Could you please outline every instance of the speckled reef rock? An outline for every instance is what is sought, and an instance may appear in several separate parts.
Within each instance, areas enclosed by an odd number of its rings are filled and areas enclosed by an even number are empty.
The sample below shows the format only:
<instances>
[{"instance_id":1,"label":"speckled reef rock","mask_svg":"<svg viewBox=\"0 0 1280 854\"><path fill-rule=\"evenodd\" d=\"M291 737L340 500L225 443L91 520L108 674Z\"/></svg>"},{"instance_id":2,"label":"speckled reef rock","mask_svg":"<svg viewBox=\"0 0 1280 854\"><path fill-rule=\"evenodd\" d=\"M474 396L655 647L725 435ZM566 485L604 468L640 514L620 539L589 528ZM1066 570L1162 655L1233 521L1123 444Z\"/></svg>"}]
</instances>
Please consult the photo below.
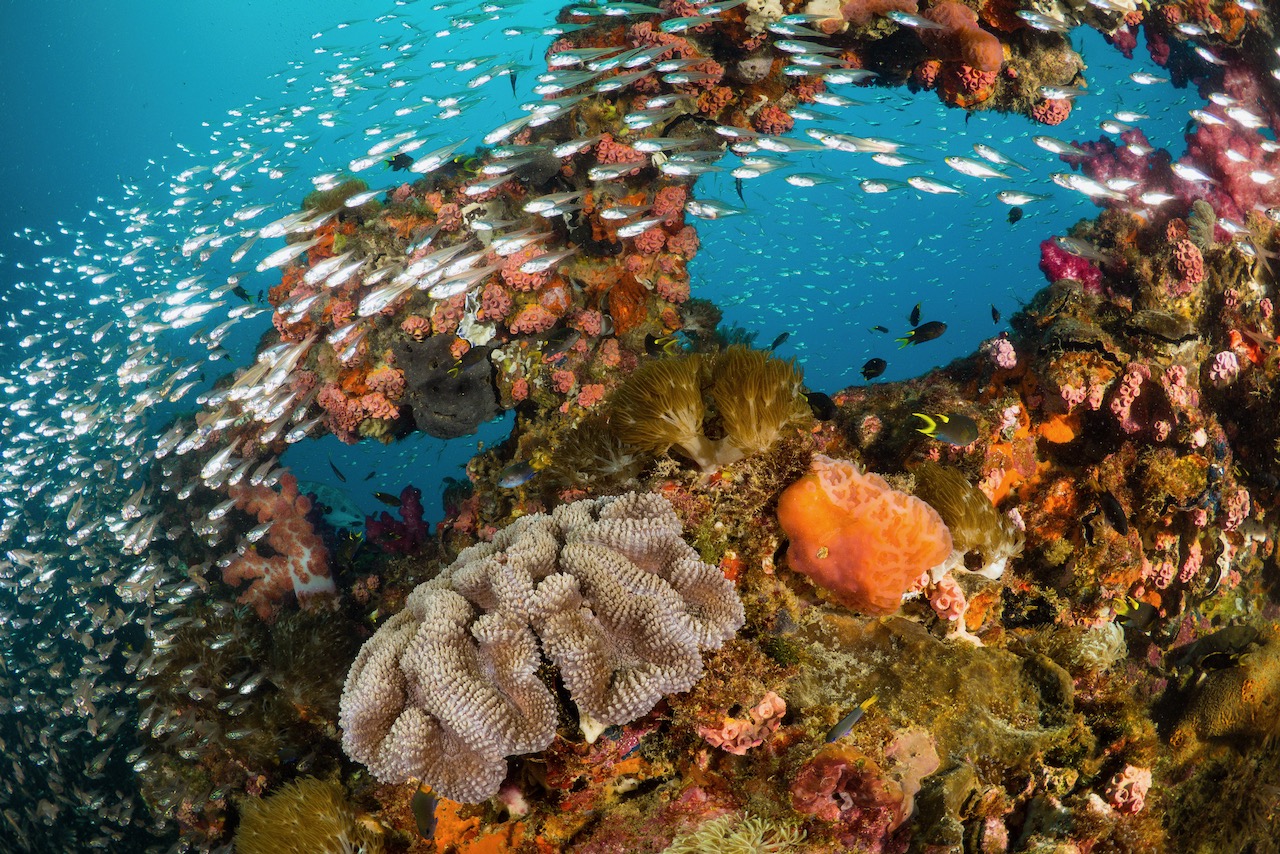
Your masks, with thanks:
<instances>
[{"instance_id":1,"label":"speckled reef rock","mask_svg":"<svg viewBox=\"0 0 1280 854\"><path fill-rule=\"evenodd\" d=\"M703 673L701 650L717 648L744 623L744 611L732 584L683 542L679 518L661 496L632 493L615 498L579 501L516 521L487 542L465 549L451 566L410 593L404 610L390 619L364 646L349 672L340 707L344 750L385 782L419 778L450 799L475 803L496 794L507 772L505 757L545 750L555 738L559 710L554 692L543 679L543 654L554 664L587 729L594 724L624 724L645 715L665 695L689 690Z\"/></svg>"}]
</instances>

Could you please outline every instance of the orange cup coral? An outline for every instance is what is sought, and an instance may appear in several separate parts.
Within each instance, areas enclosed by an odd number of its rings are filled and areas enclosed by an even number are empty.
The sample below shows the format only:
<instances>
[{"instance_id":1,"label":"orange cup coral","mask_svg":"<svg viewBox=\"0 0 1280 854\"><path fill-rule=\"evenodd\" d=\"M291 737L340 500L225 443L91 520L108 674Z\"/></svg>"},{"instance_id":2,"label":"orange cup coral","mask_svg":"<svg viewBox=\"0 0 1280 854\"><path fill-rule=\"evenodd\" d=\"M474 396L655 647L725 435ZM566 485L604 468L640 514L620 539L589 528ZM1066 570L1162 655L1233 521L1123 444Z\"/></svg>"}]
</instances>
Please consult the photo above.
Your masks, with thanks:
<instances>
[{"instance_id":1,"label":"orange cup coral","mask_svg":"<svg viewBox=\"0 0 1280 854\"><path fill-rule=\"evenodd\" d=\"M895 490L878 475L860 472L852 462L815 455L812 471L786 489L779 498L778 520L790 540L788 559L793 569L808 576L837 603L861 612L878 616L897 611L902 598L923 572L947 559L953 550L951 534L943 520L933 508L914 496Z\"/></svg>"}]
</instances>

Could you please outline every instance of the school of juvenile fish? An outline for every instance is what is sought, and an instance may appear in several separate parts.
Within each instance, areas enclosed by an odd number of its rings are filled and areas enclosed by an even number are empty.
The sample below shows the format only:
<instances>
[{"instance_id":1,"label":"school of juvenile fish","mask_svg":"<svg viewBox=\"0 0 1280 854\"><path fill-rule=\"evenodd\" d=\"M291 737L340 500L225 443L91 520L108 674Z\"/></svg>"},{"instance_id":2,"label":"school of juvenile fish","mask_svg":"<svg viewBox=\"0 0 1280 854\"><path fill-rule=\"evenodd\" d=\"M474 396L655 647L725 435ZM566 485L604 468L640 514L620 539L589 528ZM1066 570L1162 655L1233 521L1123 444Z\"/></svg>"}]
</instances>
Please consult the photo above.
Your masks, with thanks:
<instances>
[{"instance_id":1,"label":"school of juvenile fish","mask_svg":"<svg viewBox=\"0 0 1280 854\"><path fill-rule=\"evenodd\" d=\"M453 133L452 119L476 122L492 86L534 91L520 116L481 130L484 145L506 145L510 161L523 156L510 141L520 129L545 123L577 103L656 73L678 83L697 79L678 64L656 66L645 51L553 54L545 72L522 52L483 57L455 56L450 45L471 28L541 51L558 29L504 26L503 14L516 0L487 0L463 12L441 4L415 18L401 11L316 35L313 59L289 63L279 100L236 109L214 126L208 155L180 149L122 187L120 196L66 220L57 234L19 233L42 256L38 265L2 259L17 284L5 295L7 332L17 343L0 376L0 621L5 633L0 673L0 845L5 850L130 850L171 840L172 823L143 806L135 785L156 743L197 752L204 734L139 691L139 678L163 670L174 633L191 621L184 604L203 592L205 566L186 566L164 546L189 531L231 555L266 532L231 530L222 504L184 527L157 512L161 492L183 500L197 488L218 490L239 482L275 484L283 472L280 461L235 438L237 419L254 419L293 444L317 433L316 409L288 380L317 338L251 351L270 316L255 293L273 284L272 274L308 249L308 236L334 214L292 209L290 201L359 173L375 188L348 202L359 205L398 183L387 162L427 175L473 144ZM755 230L736 232L748 247L736 256L709 255L702 277L735 284L737 306L758 313L802 306L806 316L840 314L849 328L875 321L872 292L795 281L804 270L866 271L905 259L921 272L940 250L926 235L951 231L963 205L1036 205L1056 193L1048 177L1073 145L1047 136L1036 137L1047 158L1026 166L983 139L966 149L928 151L936 140L890 139L859 115L860 102L833 90L808 107L793 112L803 127L784 137L722 127L732 155L686 150L679 142L653 138L642 148L666 174L705 177L687 211L734 240L730 226L767 207L770 226L786 246L754 245ZM473 290L487 273L480 239L433 252L427 235L418 261L386 264L341 254L307 273L330 288L358 276L366 289L355 320L328 337L340 354L353 353L365 333L363 321L412 287L439 299ZM472 224L500 256L544 237L536 220L569 212L581 201L571 196L530 199L527 222ZM910 191L936 198L939 221L905 234L900 223L876 221L871 199ZM1116 187L1065 171L1058 184L1090 200L1121 204L1137 213L1162 202L1137 186ZM852 248L789 239L802 219L827 223L870 243ZM823 45L782 28L772 35L778 52L801 69L825 53ZM1211 102L1194 119L1249 124L1255 117L1245 104ZM637 131L669 118L679 106L658 103L625 119ZM481 167L494 187L513 178L514 165L494 157ZM170 813L186 801L218 794L174 789L155 798ZM844 193L844 202L793 201L792 191ZM561 245L537 260L548 268L572 256L574 247ZM1105 264L1106 256L1067 237L1061 247ZM565 139L551 153L566 158L595 142ZM212 390L228 361L244 363L233 382ZM261 680L250 672L232 692L250 698ZM1181 181L1212 181L1190 164L1177 164ZM607 183L626 171L600 164L591 178ZM859 170L868 162L905 174L898 180ZM1130 111L1110 117L1113 131L1145 117ZM189 692L194 703L213 691L194 674ZM633 3L600 5L601 15L627 15ZM866 81L857 73L828 78L848 87ZM922 19L900 15L900 26L925 27ZM1023 15L1037 29L1059 24ZM1086 91L1050 94L1087 101ZM316 162L322 148L345 153ZM867 357L843 357L846 370Z\"/></svg>"}]
</instances>

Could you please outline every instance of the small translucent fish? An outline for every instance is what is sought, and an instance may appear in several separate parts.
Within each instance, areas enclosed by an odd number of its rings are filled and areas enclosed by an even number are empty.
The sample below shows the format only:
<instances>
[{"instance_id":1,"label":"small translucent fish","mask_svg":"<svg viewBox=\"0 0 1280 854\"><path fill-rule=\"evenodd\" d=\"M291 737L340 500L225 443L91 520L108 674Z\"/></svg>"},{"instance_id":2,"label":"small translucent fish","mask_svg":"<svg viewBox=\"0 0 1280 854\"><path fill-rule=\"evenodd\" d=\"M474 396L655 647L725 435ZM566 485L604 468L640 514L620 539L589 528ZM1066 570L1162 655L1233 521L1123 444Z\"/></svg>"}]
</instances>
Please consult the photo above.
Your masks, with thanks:
<instances>
[{"instance_id":1,"label":"small translucent fish","mask_svg":"<svg viewBox=\"0 0 1280 854\"><path fill-rule=\"evenodd\" d=\"M824 184L834 183L836 179L829 176L818 173L794 173L783 177L788 184L801 188L808 188Z\"/></svg>"},{"instance_id":2,"label":"small translucent fish","mask_svg":"<svg viewBox=\"0 0 1280 854\"><path fill-rule=\"evenodd\" d=\"M1169 78L1160 77L1144 71L1130 73L1129 77L1132 81L1141 85L1151 85L1167 83Z\"/></svg>"},{"instance_id":3,"label":"small translucent fish","mask_svg":"<svg viewBox=\"0 0 1280 854\"><path fill-rule=\"evenodd\" d=\"M978 424L970 417L960 414L942 414L931 416L921 413L912 414L924 421L924 426L916 428L917 432L941 442L963 448L975 441L979 434Z\"/></svg>"},{"instance_id":4,"label":"small translucent fish","mask_svg":"<svg viewBox=\"0 0 1280 854\"><path fill-rule=\"evenodd\" d=\"M1251 129L1257 129L1266 126L1266 122L1261 118L1255 114L1241 106L1234 105L1227 107L1225 111L1228 117L1245 127Z\"/></svg>"},{"instance_id":5,"label":"small translucent fish","mask_svg":"<svg viewBox=\"0 0 1280 854\"><path fill-rule=\"evenodd\" d=\"M1227 61L1220 58L1204 47L1197 44L1194 48L1194 52L1208 63L1217 66L1224 66L1229 65Z\"/></svg>"},{"instance_id":6,"label":"small translucent fish","mask_svg":"<svg viewBox=\"0 0 1280 854\"><path fill-rule=\"evenodd\" d=\"M897 168L908 166L917 166L926 162L920 158L899 153L881 152L877 152L871 155L871 159L877 163L888 167Z\"/></svg>"},{"instance_id":7,"label":"small translucent fish","mask_svg":"<svg viewBox=\"0 0 1280 854\"><path fill-rule=\"evenodd\" d=\"M628 74L622 74L600 81L592 86L593 91L599 93L606 93L616 91L649 76L653 73L652 69L642 69Z\"/></svg>"},{"instance_id":8,"label":"small translucent fish","mask_svg":"<svg viewBox=\"0 0 1280 854\"><path fill-rule=\"evenodd\" d=\"M1064 188L1080 192L1091 198L1105 198L1115 201L1123 201L1125 197L1120 193L1110 189L1101 183L1083 174L1075 173L1054 173L1050 176L1054 183Z\"/></svg>"},{"instance_id":9,"label":"small translucent fish","mask_svg":"<svg viewBox=\"0 0 1280 854\"><path fill-rule=\"evenodd\" d=\"M618 236L625 239L633 238L638 236L651 228L660 224L664 221L664 217L651 217L620 227L617 232Z\"/></svg>"},{"instance_id":10,"label":"small translucent fish","mask_svg":"<svg viewBox=\"0 0 1280 854\"><path fill-rule=\"evenodd\" d=\"M532 117L526 115L502 124L482 138L486 145L495 145L511 137L530 123Z\"/></svg>"},{"instance_id":11,"label":"small translucent fish","mask_svg":"<svg viewBox=\"0 0 1280 854\"><path fill-rule=\"evenodd\" d=\"M1175 29L1182 34L1191 37L1200 37L1206 35L1207 31L1199 25L1194 23L1182 21L1174 25Z\"/></svg>"},{"instance_id":12,"label":"small translucent fish","mask_svg":"<svg viewBox=\"0 0 1280 854\"><path fill-rule=\"evenodd\" d=\"M1074 27L1074 23L1061 19L1030 10L1018 10L1015 14L1033 28L1043 32L1064 33L1068 32Z\"/></svg>"},{"instance_id":13,"label":"small translucent fish","mask_svg":"<svg viewBox=\"0 0 1280 854\"><path fill-rule=\"evenodd\" d=\"M685 206L685 210L691 215L702 219L713 220L724 217L742 214L747 212L746 208L733 206L713 199L700 200L690 199Z\"/></svg>"},{"instance_id":14,"label":"small translucent fish","mask_svg":"<svg viewBox=\"0 0 1280 854\"><path fill-rule=\"evenodd\" d=\"M1113 113L1113 117L1119 121L1129 123L1134 123L1150 118L1147 114L1124 110L1118 110Z\"/></svg>"},{"instance_id":15,"label":"small translucent fish","mask_svg":"<svg viewBox=\"0 0 1280 854\"><path fill-rule=\"evenodd\" d=\"M909 185L919 191L932 194L963 194L962 188L925 176L911 176L906 180Z\"/></svg>"},{"instance_id":16,"label":"small translucent fish","mask_svg":"<svg viewBox=\"0 0 1280 854\"><path fill-rule=\"evenodd\" d=\"M497 485L505 489L513 489L528 483L536 474L536 470L528 462L517 462L509 465L500 472Z\"/></svg>"},{"instance_id":17,"label":"small translucent fish","mask_svg":"<svg viewBox=\"0 0 1280 854\"><path fill-rule=\"evenodd\" d=\"M272 253L257 264L256 269L259 273L269 269L280 267L292 261L305 253L311 248L320 242L321 238L317 237L309 240L288 245Z\"/></svg>"},{"instance_id":18,"label":"small translucent fish","mask_svg":"<svg viewBox=\"0 0 1280 854\"><path fill-rule=\"evenodd\" d=\"M719 80L723 76L722 73L716 73L697 71L678 70L663 75L661 79L665 83L673 85L690 85Z\"/></svg>"},{"instance_id":19,"label":"small translucent fish","mask_svg":"<svg viewBox=\"0 0 1280 854\"><path fill-rule=\"evenodd\" d=\"M842 48L801 40L782 39L773 43L778 50L792 54L839 54Z\"/></svg>"},{"instance_id":20,"label":"small translucent fish","mask_svg":"<svg viewBox=\"0 0 1280 854\"><path fill-rule=\"evenodd\" d=\"M556 146L552 150L552 154L556 157L562 159L573 156L598 142L601 137L597 135L579 138L562 143Z\"/></svg>"},{"instance_id":21,"label":"small translucent fish","mask_svg":"<svg viewBox=\"0 0 1280 854\"><path fill-rule=\"evenodd\" d=\"M1085 156L1087 152L1072 143L1048 136L1039 135L1032 138L1033 143L1044 150L1054 154L1061 155L1067 154L1075 156Z\"/></svg>"},{"instance_id":22,"label":"small translucent fish","mask_svg":"<svg viewBox=\"0 0 1280 854\"><path fill-rule=\"evenodd\" d=\"M1010 176L980 161L971 158L959 156L946 156L943 161L949 166L964 175L981 179L988 179L995 178L1007 180L1011 180Z\"/></svg>"},{"instance_id":23,"label":"small translucent fish","mask_svg":"<svg viewBox=\"0 0 1280 854\"><path fill-rule=\"evenodd\" d=\"M821 77L824 82L835 85L846 85L863 83L878 76L876 72L863 69L840 69L822 73ZM848 102L848 106L858 105L858 102Z\"/></svg>"},{"instance_id":24,"label":"small translucent fish","mask_svg":"<svg viewBox=\"0 0 1280 854\"><path fill-rule=\"evenodd\" d=\"M812 95L813 102L824 106L835 107L844 107L859 106L863 103L836 93L822 91Z\"/></svg>"},{"instance_id":25,"label":"small translucent fish","mask_svg":"<svg viewBox=\"0 0 1280 854\"><path fill-rule=\"evenodd\" d=\"M1189 115L1196 121L1201 124L1212 126L1217 125L1226 126L1226 121L1222 118L1202 109L1194 109L1189 111Z\"/></svg>"},{"instance_id":26,"label":"small translucent fish","mask_svg":"<svg viewBox=\"0 0 1280 854\"><path fill-rule=\"evenodd\" d=\"M856 706L829 730L826 736L826 743L833 743L848 735L856 723L864 716L867 711L876 701L877 695L873 695Z\"/></svg>"},{"instance_id":27,"label":"small translucent fish","mask_svg":"<svg viewBox=\"0 0 1280 854\"><path fill-rule=\"evenodd\" d=\"M860 182L859 186L862 191L869 194L880 194L907 188L909 186L907 183L890 179L866 179Z\"/></svg>"},{"instance_id":28,"label":"small translucent fish","mask_svg":"<svg viewBox=\"0 0 1280 854\"><path fill-rule=\"evenodd\" d=\"M642 214L650 210L652 206L648 205L616 205L601 210L599 214L601 219L608 221L621 220Z\"/></svg>"},{"instance_id":29,"label":"small translucent fish","mask_svg":"<svg viewBox=\"0 0 1280 854\"><path fill-rule=\"evenodd\" d=\"M707 16L696 15L665 20L658 26L661 31L668 34L681 33L702 25L714 23L717 19Z\"/></svg>"},{"instance_id":30,"label":"small translucent fish","mask_svg":"<svg viewBox=\"0 0 1280 854\"><path fill-rule=\"evenodd\" d=\"M1138 157L1144 157L1154 152L1155 149L1151 146L1134 141L1130 143L1126 144L1125 148Z\"/></svg>"},{"instance_id":31,"label":"small translucent fish","mask_svg":"<svg viewBox=\"0 0 1280 854\"><path fill-rule=\"evenodd\" d=\"M545 272L551 269L564 260L579 252L578 247L573 246L560 250L550 252L527 261L520 265L519 271L526 274L535 274Z\"/></svg>"},{"instance_id":32,"label":"small translucent fish","mask_svg":"<svg viewBox=\"0 0 1280 854\"><path fill-rule=\"evenodd\" d=\"M590 180L600 182L615 180L639 169L644 167L645 163L620 163L616 164L598 165L588 170L588 176Z\"/></svg>"},{"instance_id":33,"label":"small translucent fish","mask_svg":"<svg viewBox=\"0 0 1280 854\"><path fill-rule=\"evenodd\" d=\"M694 177L713 172L721 171L722 167L710 162L686 161L677 160L673 158L662 163L659 169L663 174L681 177Z\"/></svg>"},{"instance_id":34,"label":"small translucent fish","mask_svg":"<svg viewBox=\"0 0 1280 854\"><path fill-rule=\"evenodd\" d=\"M944 26L933 21L917 15L898 10L890 10L883 16L903 26L919 29L923 29L944 30Z\"/></svg>"},{"instance_id":35,"label":"small translucent fish","mask_svg":"<svg viewBox=\"0 0 1280 854\"><path fill-rule=\"evenodd\" d=\"M974 152L983 159L1000 166L1004 166L1016 168L1025 171L1029 171L1027 167L1021 164L990 146L982 143L974 143L973 148Z\"/></svg>"},{"instance_id":36,"label":"small translucent fish","mask_svg":"<svg viewBox=\"0 0 1280 854\"><path fill-rule=\"evenodd\" d=\"M601 14L610 17L624 17L642 15L659 15L663 14L662 10L656 7L645 4L630 2L612 2L603 4L598 7Z\"/></svg>"},{"instance_id":37,"label":"small translucent fish","mask_svg":"<svg viewBox=\"0 0 1280 854\"><path fill-rule=\"evenodd\" d=\"M774 136L762 135L755 139L755 143L762 149L776 153L814 152L823 150L827 147L819 142L811 142L807 140Z\"/></svg>"},{"instance_id":38,"label":"small translucent fish","mask_svg":"<svg viewBox=\"0 0 1280 854\"><path fill-rule=\"evenodd\" d=\"M1213 182L1212 178L1197 168L1188 164L1179 162L1174 164L1170 167L1174 174L1178 177L1185 181L1194 183L1203 182Z\"/></svg>"},{"instance_id":39,"label":"small translucent fish","mask_svg":"<svg viewBox=\"0 0 1280 854\"><path fill-rule=\"evenodd\" d=\"M1090 244L1080 239L1067 236L1053 238L1055 243L1061 248L1069 253L1100 264L1108 264L1113 260L1112 256L1100 251Z\"/></svg>"},{"instance_id":40,"label":"small translucent fish","mask_svg":"<svg viewBox=\"0 0 1280 854\"><path fill-rule=\"evenodd\" d=\"M1133 129L1132 125L1112 120L1105 120L1100 123L1100 128L1106 133L1114 135L1118 135Z\"/></svg>"},{"instance_id":41,"label":"small translucent fish","mask_svg":"<svg viewBox=\"0 0 1280 854\"><path fill-rule=\"evenodd\" d=\"M552 209L561 204L578 200L585 191L579 190L557 193L549 194L536 198L525 203L522 208L525 212L537 214Z\"/></svg>"},{"instance_id":42,"label":"small translucent fish","mask_svg":"<svg viewBox=\"0 0 1280 854\"><path fill-rule=\"evenodd\" d=\"M804 131L807 135L821 143L824 147L840 151L859 153L865 152L882 153L895 153L901 147L900 143L885 139L852 136L848 134L827 131L819 128L811 128Z\"/></svg>"},{"instance_id":43,"label":"small translucent fish","mask_svg":"<svg viewBox=\"0 0 1280 854\"><path fill-rule=\"evenodd\" d=\"M1141 182L1135 179L1129 178L1119 177L1108 179L1103 183L1109 188L1118 192L1125 192L1138 186Z\"/></svg>"},{"instance_id":44,"label":"small translucent fish","mask_svg":"<svg viewBox=\"0 0 1280 854\"><path fill-rule=\"evenodd\" d=\"M1265 185L1274 181L1276 176L1272 173L1261 170L1254 170L1249 173L1250 178L1255 184Z\"/></svg>"},{"instance_id":45,"label":"small translucent fish","mask_svg":"<svg viewBox=\"0 0 1280 854\"><path fill-rule=\"evenodd\" d=\"M1012 206L1018 206L1038 201L1043 201L1051 197L1045 194L1034 194L1023 191L1003 190L996 194L997 199L1003 203Z\"/></svg>"},{"instance_id":46,"label":"small translucent fish","mask_svg":"<svg viewBox=\"0 0 1280 854\"><path fill-rule=\"evenodd\" d=\"M1064 86L1044 85L1039 87L1039 94L1047 100L1071 100L1082 95L1089 94L1085 91L1076 87Z\"/></svg>"},{"instance_id":47,"label":"small translucent fish","mask_svg":"<svg viewBox=\"0 0 1280 854\"><path fill-rule=\"evenodd\" d=\"M459 142L444 146L429 153L415 160L409 167L409 171L419 174L427 174L439 168L451 159L453 155L467 143L465 138Z\"/></svg>"}]
</instances>

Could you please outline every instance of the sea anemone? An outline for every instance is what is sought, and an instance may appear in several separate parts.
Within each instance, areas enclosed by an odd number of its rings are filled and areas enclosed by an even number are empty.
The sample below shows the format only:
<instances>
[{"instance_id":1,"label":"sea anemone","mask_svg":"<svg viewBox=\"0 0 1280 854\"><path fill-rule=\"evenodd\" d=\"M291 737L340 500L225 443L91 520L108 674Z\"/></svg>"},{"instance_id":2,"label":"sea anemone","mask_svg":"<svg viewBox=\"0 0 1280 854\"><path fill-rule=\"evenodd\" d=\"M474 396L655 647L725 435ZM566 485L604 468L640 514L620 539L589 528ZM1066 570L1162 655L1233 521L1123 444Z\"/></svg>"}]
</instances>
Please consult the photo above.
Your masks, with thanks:
<instances>
[{"instance_id":1,"label":"sea anemone","mask_svg":"<svg viewBox=\"0 0 1280 854\"><path fill-rule=\"evenodd\" d=\"M769 448L788 426L809 415L802 389L802 375L792 361L784 361L745 346L733 345L711 361L696 354L652 361L640 367L617 391L610 402L609 428L623 443L658 455L675 447L707 473ZM704 377L709 373L707 394L720 418L725 437L711 440L702 432L706 406L703 393Z\"/></svg>"},{"instance_id":2,"label":"sea anemone","mask_svg":"<svg viewBox=\"0 0 1280 854\"><path fill-rule=\"evenodd\" d=\"M236 854L343 854L354 851L377 854L383 851L382 830L370 819L362 819L347 801L343 785L314 778L302 778L286 786L268 798L247 800L241 804L241 819L234 841Z\"/></svg>"},{"instance_id":3,"label":"sea anemone","mask_svg":"<svg viewBox=\"0 0 1280 854\"><path fill-rule=\"evenodd\" d=\"M959 564L967 553L975 553L982 563L975 571L988 578L997 579L1002 574L1009 558L1022 552L1024 536L1008 517L998 511L982 491L970 483L961 472L953 468L927 462L914 470L916 481L915 494L938 512L951 532L955 554L955 563Z\"/></svg>"},{"instance_id":4,"label":"sea anemone","mask_svg":"<svg viewBox=\"0 0 1280 854\"><path fill-rule=\"evenodd\" d=\"M805 838L805 832L800 828L781 825L755 816L747 817L732 813L704 822L692 833L679 836L661 854L779 854L790 851L798 851Z\"/></svg>"},{"instance_id":5,"label":"sea anemone","mask_svg":"<svg viewBox=\"0 0 1280 854\"><path fill-rule=\"evenodd\" d=\"M638 368L616 392L610 402L609 423L611 431L623 442L655 454L664 453L674 446L705 470L715 468L716 448L702 433L705 408L700 387L701 356L694 354L685 357L650 361Z\"/></svg>"},{"instance_id":6,"label":"sea anemone","mask_svg":"<svg viewBox=\"0 0 1280 854\"><path fill-rule=\"evenodd\" d=\"M803 393L801 371L795 367L794 360L781 361L762 351L733 345L716 358L713 368L713 377L709 395L723 421L728 447L721 450L719 463L724 464L767 449L775 442L786 427L811 415Z\"/></svg>"}]
</instances>

